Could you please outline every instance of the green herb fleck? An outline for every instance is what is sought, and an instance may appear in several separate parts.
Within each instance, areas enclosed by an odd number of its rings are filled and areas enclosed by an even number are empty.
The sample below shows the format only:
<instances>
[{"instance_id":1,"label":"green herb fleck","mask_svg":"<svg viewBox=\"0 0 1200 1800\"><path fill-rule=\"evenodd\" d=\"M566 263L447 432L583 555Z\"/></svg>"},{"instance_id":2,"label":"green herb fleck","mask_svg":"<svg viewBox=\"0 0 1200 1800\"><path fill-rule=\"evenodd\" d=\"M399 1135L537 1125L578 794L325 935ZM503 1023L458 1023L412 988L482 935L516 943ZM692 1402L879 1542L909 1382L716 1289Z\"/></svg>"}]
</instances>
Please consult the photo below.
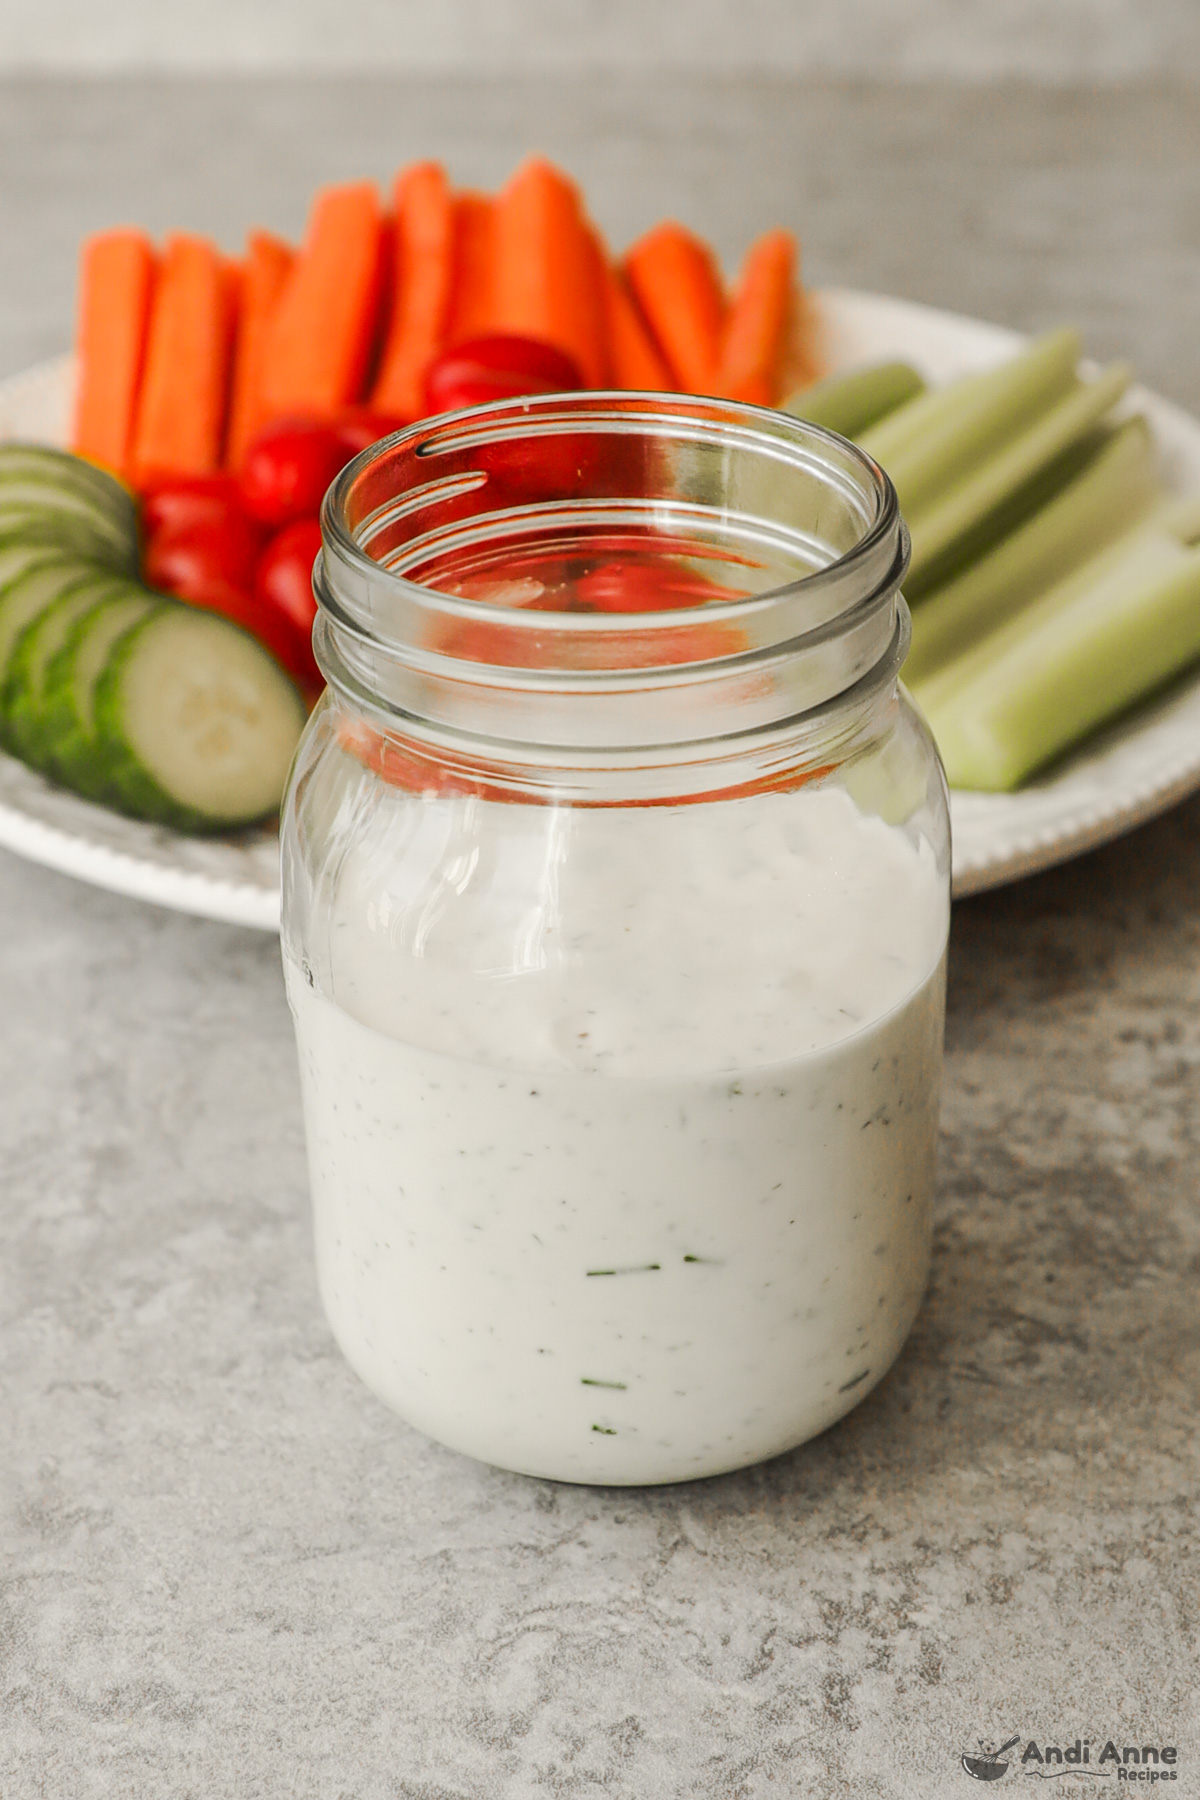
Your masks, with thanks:
<instances>
[{"instance_id":1,"label":"green herb fleck","mask_svg":"<svg viewBox=\"0 0 1200 1800\"><path fill-rule=\"evenodd\" d=\"M644 1265L635 1265L624 1267L590 1269L586 1271L587 1277L606 1277L634 1273L659 1271L661 1267L660 1263L655 1262Z\"/></svg>"},{"instance_id":2,"label":"green herb fleck","mask_svg":"<svg viewBox=\"0 0 1200 1800\"><path fill-rule=\"evenodd\" d=\"M604 1435L617 1435L615 1429L593 1423L591 1427L591 1431Z\"/></svg>"},{"instance_id":3,"label":"green herb fleck","mask_svg":"<svg viewBox=\"0 0 1200 1800\"><path fill-rule=\"evenodd\" d=\"M580 1383L586 1386L621 1391L627 1391L627 1384L617 1381L608 1381L600 1379L583 1377Z\"/></svg>"}]
</instances>

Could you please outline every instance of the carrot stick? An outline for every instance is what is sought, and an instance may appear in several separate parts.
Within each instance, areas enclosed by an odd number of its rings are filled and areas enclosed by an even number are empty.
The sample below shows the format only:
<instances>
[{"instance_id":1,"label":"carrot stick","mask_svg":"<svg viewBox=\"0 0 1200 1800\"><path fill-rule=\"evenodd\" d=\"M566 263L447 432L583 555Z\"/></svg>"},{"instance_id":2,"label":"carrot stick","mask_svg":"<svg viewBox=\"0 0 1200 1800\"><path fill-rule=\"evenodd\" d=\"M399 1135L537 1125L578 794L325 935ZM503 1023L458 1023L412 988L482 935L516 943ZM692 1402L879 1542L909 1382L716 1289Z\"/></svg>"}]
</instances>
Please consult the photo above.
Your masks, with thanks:
<instances>
[{"instance_id":1,"label":"carrot stick","mask_svg":"<svg viewBox=\"0 0 1200 1800\"><path fill-rule=\"evenodd\" d=\"M397 177L394 189L393 264L394 274L392 304L379 373L372 394L372 406L380 413L413 420L423 413L425 372L445 341L454 277L455 207L443 170L436 162L415 164Z\"/></svg>"},{"instance_id":2,"label":"carrot stick","mask_svg":"<svg viewBox=\"0 0 1200 1800\"><path fill-rule=\"evenodd\" d=\"M518 169L498 196L495 209L494 323L491 329L528 336L548 343L572 356L590 387L603 386L607 373L606 323L603 291L597 278L593 245L575 184L545 158L533 157Z\"/></svg>"},{"instance_id":3,"label":"carrot stick","mask_svg":"<svg viewBox=\"0 0 1200 1800\"><path fill-rule=\"evenodd\" d=\"M384 263L384 222L376 188L368 181L323 189L314 200L304 243L282 291L268 331L264 354L263 398L269 416L326 416L361 398L374 345Z\"/></svg>"},{"instance_id":4,"label":"carrot stick","mask_svg":"<svg viewBox=\"0 0 1200 1800\"><path fill-rule=\"evenodd\" d=\"M72 441L75 452L123 475L127 470L158 259L146 235L132 228L101 232L89 238L83 246L77 339L78 371Z\"/></svg>"},{"instance_id":5,"label":"carrot stick","mask_svg":"<svg viewBox=\"0 0 1200 1800\"><path fill-rule=\"evenodd\" d=\"M796 246L792 233L778 228L762 235L748 251L725 323L714 392L719 395L771 407L782 398L782 380L795 292Z\"/></svg>"},{"instance_id":6,"label":"carrot stick","mask_svg":"<svg viewBox=\"0 0 1200 1800\"><path fill-rule=\"evenodd\" d=\"M264 356L270 324L277 302L294 260L294 253L288 245L264 230L255 231L248 236L242 280L234 356L230 412L225 461L232 470L239 468L250 441L269 420L263 393Z\"/></svg>"},{"instance_id":7,"label":"carrot stick","mask_svg":"<svg viewBox=\"0 0 1200 1800\"><path fill-rule=\"evenodd\" d=\"M823 345L823 318L811 295L802 286L797 289L781 373L782 392L785 397L825 376L828 372Z\"/></svg>"},{"instance_id":8,"label":"carrot stick","mask_svg":"<svg viewBox=\"0 0 1200 1800\"><path fill-rule=\"evenodd\" d=\"M445 342L449 346L495 330L493 300L494 242L494 203L489 196L468 190L455 200L452 293Z\"/></svg>"},{"instance_id":9,"label":"carrot stick","mask_svg":"<svg viewBox=\"0 0 1200 1800\"><path fill-rule=\"evenodd\" d=\"M632 246L626 254L624 267L633 293L684 391L711 392L716 378L725 313L723 287L713 253L705 243L674 221L663 221Z\"/></svg>"},{"instance_id":10,"label":"carrot stick","mask_svg":"<svg viewBox=\"0 0 1200 1800\"><path fill-rule=\"evenodd\" d=\"M232 333L231 281L228 265L214 245L204 239L179 233L168 240L151 310L144 367L133 439L131 466L135 483L142 486L153 476L213 473L219 466L227 399Z\"/></svg>"},{"instance_id":11,"label":"carrot stick","mask_svg":"<svg viewBox=\"0 0 1200 1800\"><path fill-rule=\"evenodd\" d=\"M613 384L619 388L655 391L671 391L675 386L675 379L621 273L605 257L602 265L609 349Z\"/></svg>"}]
</instances>

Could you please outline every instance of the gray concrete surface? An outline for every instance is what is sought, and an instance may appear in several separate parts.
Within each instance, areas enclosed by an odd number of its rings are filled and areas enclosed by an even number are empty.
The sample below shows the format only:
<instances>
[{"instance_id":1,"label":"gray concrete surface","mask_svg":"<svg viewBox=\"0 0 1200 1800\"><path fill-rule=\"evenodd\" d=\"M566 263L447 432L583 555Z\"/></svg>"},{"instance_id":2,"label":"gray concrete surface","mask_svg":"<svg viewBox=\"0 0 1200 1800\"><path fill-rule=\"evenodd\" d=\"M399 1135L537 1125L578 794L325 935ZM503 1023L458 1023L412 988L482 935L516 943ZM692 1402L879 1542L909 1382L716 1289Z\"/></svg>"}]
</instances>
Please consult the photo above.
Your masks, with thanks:
<instances>
[{"instance_id":1,"label":"gray concrete surface","mask_svg":"<svg viewBox=\"0 0 1200 1800\"><path fill-rule=\"evenodd\" d=\"M7 1800L522 1800L529 1796L760 1800L772 1795L955 1796L973 1791L958 1759L980 1740L1101 1744L1178 1746L1174 1795L1200 1794L1195 1402L1200 1362L1200 801L1094 856L955 910L935 1280L910 1345L882 1388L818 1443L750 1473L656 1493L595 1492L521 1480L467 1463L405 1429L362 1390L332 1347L313 1289L295 1067L274 942L106 896L0 853L0 1793ZM267 86L39 86L0 92L0 370L60 348L68 328L74 242L84 227L124 216L216 230L232 243L251 219L294 228L311 182L434 150L470 180L495 180L535 138L579 170L617 238L672 207L736 251L769 218L800 224L814 275L912 294L1021 325L1077 315L1097 352L1129 351L1162 389L1200 405L1198 138L1194 96L1151 89L1114 96L770 86ZM1037 1793L1103 1786L1099 1774L1039 1784Z\"/></svg>"},{"instance_id":2,"label":"gray concrete surface","mask_svg":"<svg viewBox=\"0 0 1200 1800\"><path fill-rule=\"evenodd\" d=\"M702 70L714 73L834 73L875 78L1030 79L1054 83L1115 82L1148 77L1200 77L1200 18L1193 0L902 0L736 0L533 0L248 0L194 0L187 6L139 0L6 0L0 11L0 69L37 68L53 71L331 71L511 75L532 69Z\"/></svg>"}]
</instances>

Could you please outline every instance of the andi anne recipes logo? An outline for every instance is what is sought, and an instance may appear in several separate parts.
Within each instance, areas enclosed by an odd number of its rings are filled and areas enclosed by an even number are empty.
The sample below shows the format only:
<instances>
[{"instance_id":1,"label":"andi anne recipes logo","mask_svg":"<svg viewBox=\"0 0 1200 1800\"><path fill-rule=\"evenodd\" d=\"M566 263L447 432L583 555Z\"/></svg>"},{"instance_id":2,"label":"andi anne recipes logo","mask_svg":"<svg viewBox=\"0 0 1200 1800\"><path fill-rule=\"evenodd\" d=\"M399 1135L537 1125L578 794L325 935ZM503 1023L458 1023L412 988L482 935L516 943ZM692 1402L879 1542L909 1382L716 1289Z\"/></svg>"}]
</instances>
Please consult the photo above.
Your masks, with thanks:
<instances>
[{"instance_id":1,"label":"andi anne recipes logo","mask_svg":"<svg viewBox=\"0 0 1200 1800\"><path fill-rule=\"evenodd\" d=\"M1113 1779L1145 1785L1177 1780L1178 1751L1176 1746L1120 1743L1108 1738L1096 1753L1095 1740L1078 1738L1066 1744L1044 1743L1017 1733L995 1749L981 1741L976 1751L961 1753L961 1765L967 1775L978 1781L996 1781L1010 1773L1052 1780L1078 1776L1084 1784L1093 1779Z\"/></svg>"}]
</instances>

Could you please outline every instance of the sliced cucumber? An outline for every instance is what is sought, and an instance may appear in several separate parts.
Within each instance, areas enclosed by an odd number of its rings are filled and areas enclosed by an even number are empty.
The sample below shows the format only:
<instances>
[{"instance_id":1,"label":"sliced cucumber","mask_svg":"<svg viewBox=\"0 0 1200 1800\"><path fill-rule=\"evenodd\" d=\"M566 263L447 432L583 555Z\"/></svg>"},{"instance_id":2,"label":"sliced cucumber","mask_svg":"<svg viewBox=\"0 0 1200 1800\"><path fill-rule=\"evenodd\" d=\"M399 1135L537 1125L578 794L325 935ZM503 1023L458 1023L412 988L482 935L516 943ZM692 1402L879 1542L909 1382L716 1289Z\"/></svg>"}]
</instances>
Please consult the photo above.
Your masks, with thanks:
<instances>
[{"instance_id":1,"label":"sliced cucumber","mask_svg":"<svg viewBox=\"0 0 1200 1800\"><path fill-rule=\"evenodd\" d=\"M15 753L37 767L47 768L50 760L46 729L46 672L50 662L63 645L74 624L90 614L124 584L106 571L99 571L64 592L27 624L13 645L0 699L4 738Z\"/></svg>"},{"instance_id":2,"label":"sliced cucumber","mask_svg":"<svg viewBox=\"0 0 1200 1800\"><path fill-rule=\"evenodd\" d=\"M7 439L0 446L0 468L20 464L51 470L61 466L73 470L78 467L88 478L105 483L123 485L100 464L41 440Z\"/></svg>"},{"instance_id":3,"label":"sliced cucumber","mask_svg":"<svg viewBox=\"0 0 1200 1800\"><path fill-rule=\"evenodd\" d=\"M135 504L132 491L111 473L75 454L44 444L9 439L0 445L0 481L13 474L26 478L37 478L56 485L75 487L96 495L115 510L123 504L127 508Z\"/></svg>"},{"instance_id":4,"label":"sliced cucumber","mask_svg":"<svg viewBox=\"0 0 1200 1800\"><path fill-rule=\"evenodd\" d=\"M17 443L0 445L0 535L61 542L130 573L136 569L138 541L136 500L130 491L110 475L83 460L50 447Z\"/></svg>"},{"instance_id":5,"label":"sliced cucumber","mask_svg":"<svg viewBox=\"0 0 1200 1800\"><path fill-rule=\"evenodd\" d=\"M64 640L46 666L43 689L45 764L47 770L88 798L102 799L110 784L110 772L97 740L94 719L95 689L119 638L160 602L157 596L136 583L118 583L112 594L73 622Z\"/></svg>"},{"instance_id":6,"label":"sliced cucumber","mask_svg":"<svg viewBox=\"0 0 1200 1800\"><path fill-rule=\"evenodd\" d=\"M131 574L137 570L137 534L118 530L97 508L68 494L52 500L39 499L26 489L12 486L7 494L0 483L0 536L8 539L19 538L27 542L49 544L105 565L117 572Z\"/></svg>"},{"instance_id":7,"label":"sliced cucumber","mask_svg":"<svg viewBox=\"0 0 1200 1800\"><path fill-rule=\"evenodd\" d=\"M0 593L0 692L2 692L13 650L23 631L35 618L61 596L82 583L95 580L98 572L94 564L76 557L60 554L32 564Z\"/></svg>"},{"instance_id":8,"label":"sliced cucumber","mask_svg":"<svg viewBox=\"0 0 1200 1800\"><path fill-rule=\"evenodd\" d=\"M112 474L73 454L44 445L11 441L0 444L0 485L12 480L35 483L47 492L76 492L87 496L118 524L136 515L137 502L134 493Z\"/></svg>"},{"instance_id":9,"label":"sliced cucumber","mask_svg":"<svg viewBox=\"0 0 1200 1800\"><path fill-rule=\"evenodd\" d=\"M60 554L50 546L22 539L0 538L0 599L10 586L33 568L59 558Z\"/></svg>"},{"instance_id":10,"label":"sliced cucumber","mask_svg":"<svg viewBox=\"0 0 1200 1800\"><path fill-rule=\"evenodd\" d=\"M291 759L306 716L298 691L265 649L239 628L211 613L166 600L119 638L94 692L97 744L110 772L112 802L132 814L191 830L215 830L259 820L278 808Z\"/></svg>"}]
</instances>

